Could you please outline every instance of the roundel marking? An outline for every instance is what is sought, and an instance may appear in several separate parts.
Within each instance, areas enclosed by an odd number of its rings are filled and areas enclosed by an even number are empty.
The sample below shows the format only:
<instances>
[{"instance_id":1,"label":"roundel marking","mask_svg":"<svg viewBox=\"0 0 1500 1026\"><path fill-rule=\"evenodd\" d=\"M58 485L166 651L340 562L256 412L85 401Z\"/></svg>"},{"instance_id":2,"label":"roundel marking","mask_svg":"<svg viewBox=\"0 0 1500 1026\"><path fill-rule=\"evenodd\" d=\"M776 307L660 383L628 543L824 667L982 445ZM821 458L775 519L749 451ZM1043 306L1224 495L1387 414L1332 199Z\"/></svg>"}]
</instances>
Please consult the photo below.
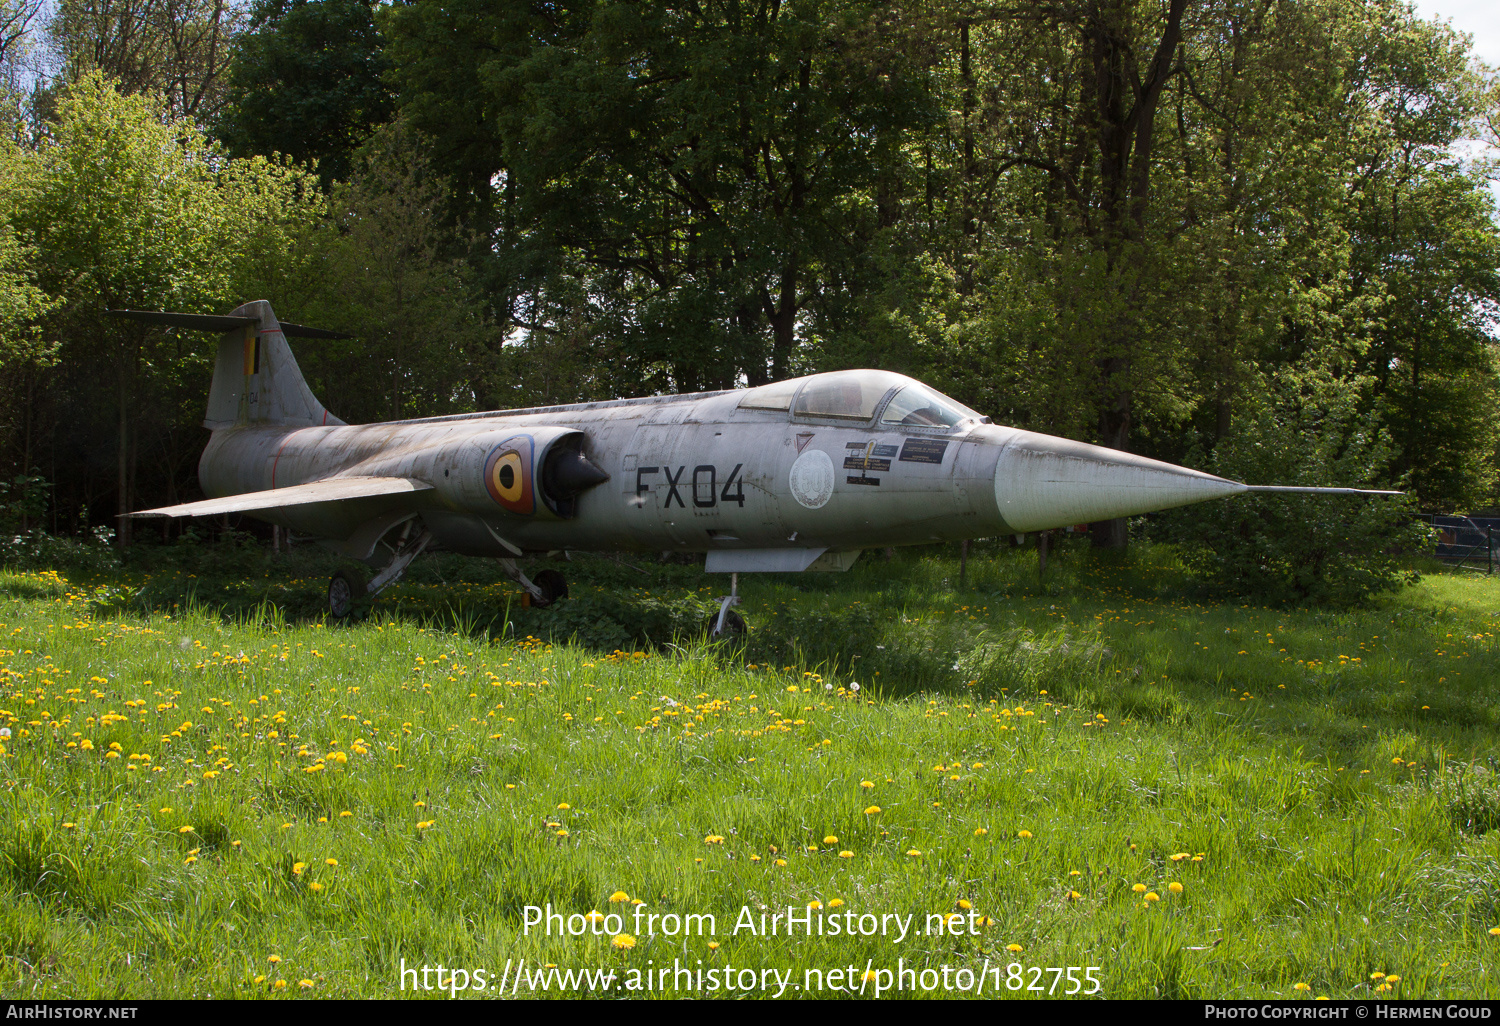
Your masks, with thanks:
<instances>
[{"instance_id":1,"label":"roundel marking","mask_svg":"<svg viewBox=\"0 0 1500 1026\"><path fill-rule=\"evenodd\" d=\"M809 449L803 452L794 463L790 472L789 485L793 496L798 503L807 509L817 509L827 504L833 492L835 476L832 460L825 451Z\"/></svg>"},{"instance_id":2,"label":"roundel marking","mask_svg":"<svg viewBox=\"0 0 1500 1026\"><path fill-rule=\"evenodd\" d=\"M485 462L484 479L487 490L494 501L507 511L528 516L535 512L535 494L532 477L532 461L533 445L531 437L522 435L508 439L493 450Z\"/></svg>"}]
</instances>

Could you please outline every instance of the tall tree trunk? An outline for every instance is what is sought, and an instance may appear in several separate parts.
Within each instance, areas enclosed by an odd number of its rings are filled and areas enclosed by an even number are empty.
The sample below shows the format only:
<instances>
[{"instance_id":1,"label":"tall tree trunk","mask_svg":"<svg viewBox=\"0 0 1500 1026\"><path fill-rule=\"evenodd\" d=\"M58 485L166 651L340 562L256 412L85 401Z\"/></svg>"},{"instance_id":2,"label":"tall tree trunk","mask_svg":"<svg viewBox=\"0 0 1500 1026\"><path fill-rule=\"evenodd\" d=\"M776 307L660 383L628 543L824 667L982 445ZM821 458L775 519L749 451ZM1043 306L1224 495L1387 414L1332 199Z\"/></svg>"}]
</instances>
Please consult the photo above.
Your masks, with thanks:
<instances>
[{"instance_id":1,"label":"tall tree trunk","mask_svg":"<svg viewBox=\"0 0 1500 1026\"><path fill-rule=\"evenodd\" d=\"M797 295L798 281L798 253L794 250L788 257L782 274L779 303L773 305L768 294L763 299L772 331L771 379L777 381L785 379L789 373L795 338L795 324L798 311Z\"/></svg>"},{"instance_id":2,"label":"tall tree trunk","mask_svg":"<svg viewBox=\"0 0 1500 1026\"><path fill-rule=\"evenodd\" d=\"M123 550L130 545L130 518L123 515L130 511L130 498L129 494L130 474L129 393L130 363L128 357L122 357L118 369L117 511L116 529L118 546Z\"/></svg>"},{"instance_id":3,"label":"tall tree trunk","mask_svg":"<svg viewBox=\"0 0 1500 1026\"><path fill-rule=\"evenodd\" d=\"M1102 445L1128 452L1133 415L1131 337L1138 329L1132 314L1139 306L1126 274L1139 258L1132 251L1143 241L1149 203L1155 115L1164 88L1175 72L1173 62L1181 37L1181 23L1187 0L1170 0L1163 32L1143 78L1132 53L1132 5L1130 0L1117 0L1106 8L1092 6L1084 27L1085 50L1091 66L1103 202L1100 244L1106 252L1110 272L1118 276L1127 312L1106 343L1106 352L1095 364L1100 374L1099 437ZM1116 519L1095 524L1091 530L1092 545L1097 548L1125 548L1129 541L1126 520Z\"/></svg>"}]
</instances>

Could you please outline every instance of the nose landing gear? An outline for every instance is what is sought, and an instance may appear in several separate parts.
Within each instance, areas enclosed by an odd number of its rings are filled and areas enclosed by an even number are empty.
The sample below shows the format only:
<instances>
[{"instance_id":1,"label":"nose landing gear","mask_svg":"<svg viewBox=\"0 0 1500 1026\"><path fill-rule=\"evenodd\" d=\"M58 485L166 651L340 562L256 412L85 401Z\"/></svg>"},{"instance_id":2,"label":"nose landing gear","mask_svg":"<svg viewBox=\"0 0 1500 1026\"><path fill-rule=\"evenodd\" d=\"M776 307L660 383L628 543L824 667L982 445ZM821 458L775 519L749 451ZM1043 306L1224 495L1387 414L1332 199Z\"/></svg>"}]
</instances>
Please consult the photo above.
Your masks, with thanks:
<instances>
[{"instance_id":1,"label":"nose landing gear","mask_svg":"<svg viewBox=\"0 0 1500 1026\"><path fill-rule=\"evenodd\" d=\"M710 619L708 634L710 640L727 640L743 636L748 629L743 617L730 608L741 603L737 590L737 573L731 573L731 594L722 599L719 612Z\"/></svg>"}]
</instances>

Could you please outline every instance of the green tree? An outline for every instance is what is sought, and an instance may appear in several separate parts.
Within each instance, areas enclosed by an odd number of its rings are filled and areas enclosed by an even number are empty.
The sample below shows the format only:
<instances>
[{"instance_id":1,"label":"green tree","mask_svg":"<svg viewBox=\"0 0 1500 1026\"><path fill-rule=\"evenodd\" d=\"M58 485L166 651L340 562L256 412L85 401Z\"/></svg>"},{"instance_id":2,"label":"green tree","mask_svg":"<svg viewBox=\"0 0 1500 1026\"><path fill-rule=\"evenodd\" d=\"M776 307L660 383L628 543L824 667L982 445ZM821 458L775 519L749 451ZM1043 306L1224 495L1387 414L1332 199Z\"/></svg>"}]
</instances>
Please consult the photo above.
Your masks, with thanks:
<instances>
[{"instance_id":1,"label":"green tree","mask_svg":"<svg viewBox=\"0 0 1500 1026\"><path fill-rule=\"evenodd\" d=\"M848 2L731 0L686 4L592 0L545 9L521 2L396 5L389 12L390 51L408 115L435 138L440 168L454 179L470 210L490 216L503 255L494 286L513 321L533 334L555 334L575 313L562 304L586 297L596 336L619 340L640 381L666 368L670 387L684 390L785 377L799 364L799 348L843 292L878 208L872 200L883 167L899 150L899 133L928 117L922 71L881 36L880 6Z\"/></svg>"},{"instance_id":2,"label":"green tree","mask_svg":"<svg viewBox=\"0 0 1500 1026\"><path fill-rule=\"evenodd\" d=\"M1493 324L1500 307L1500 231L1496 231L1494 203L1478 168L1454 155L1457 141L1482 136L1493 100L1486 96L1486 82L1471 69L1467 44L1446 26L1407 21L1368 41L1374 57L1365 76L1367 154L1360 167L1360 187L1349 219L1353 288L1373 308L1368 348L1357 365L1376 380L1378 404L1401 451L1395 466L1408 475L1425 509L1445 511L1466 510L1495 500L1494 454L1500 435L1500 384Z\"/></svg>"},{"instance_id":3,"label":"green tree","mask_svg":"<svg viewBox=\"0 0 1500 1026\"><path fill-rule=\"evenodd\" d=\"M1357 604L1374 595L1415 582L1417 575L1402 568L1402 556L1422 550L1430 540L1430 532L1416 516L1416 504L1410 496L1351 498L1344 496L1262 493L1206 505L1196 511L1174 511L1162 517L1167 536L1183 544L1185 559L1213 593L1271 602ZM1360 386L1328 375L1288 373L1263 382L1258 397L1246 400L1234 431L1220 441L1202 469L1236 480L1319 486L1378 487L1387 482L1398 451L1376 415L1361 411Z\"/></svg>"},{"instance_id":4,"label":"green tree","mask_svg":"<svg viewBox=\"0 0 1500 1026\"><path fill-rule=\"evenodd\" d=\"M331 218L311 242L317 253L315 273L321 289L308 305L310 318L356 336L352 341L320 343L299 355L312 381L322 381L340 416L355 421L388 420L474 410L477 393L491 392L491 379L501 362L499 337L487 321L482 297L464 257L474 243L446 221L446 183L431 170L423 139L399 121L377 130L356 156L352 181L336 187L330 201Z\"/></svg>"},{"instance_id":5,"label":"green tree","mask_svg":"<svg viewBox=\"0 0 1500 1026\"><path fill-rule=\"evenodd\" d=\"M251 12L248 29L238 37L227 89L228 99L214 130L229 150L239 156L285 154L302 163L316 163L323 187L350 178L352 155L377 126L391 120L393 97L381 80L387 69L381 37L373 19L374 0L258 0Z\"/></svg>"},{"instance_id":6,"label":"green tree","mask_svg":"<svg viewBox=\"0 0 1500 1026\"><path fill-rule=\"evenodd\" d=\"M145 96L124 96L100 76L90 75L62 94L51 134L35 152L26 155L25 187L14 212L15 231L37 256L37 283L56 304L42 322L43 340L57 349L61 377L114 411L115 505L120 514L131 508L142 422L180 424L187 411L165 402L175 379L195 378L194 420L200 415L212 357L200 337L187 341L170 332L105 316L107 308L221 310L235 304L244 289L256 286L256 253L284 247L319 212L318 197L301 171L258 158L248 162L226 161L186 122L163 119L156 104ZM128 544L128 520L120 538Z\"/></svg>"},{"instance_id":7,"label":"green tree","mask_svg":"<svg viewBox=\"0 0 1500 1026\"><path fill-rule=\"evenodd\" d=\"M54 86L68 86L96 73L115 81L123 92L155 95L172 116L193 119L202 124L212 120L223 100L225 75L231 59L231 42L242 24L239 8L227 0L58 0L45 31L57 66L53 69Z\"/></svg>"},{"instance_id":8,"label":"green tree","mask_svg":"<svg viewBox=\"0 0 1500 1026\"><path fill-rule=\"evenodd\" d=\"M930 214L901 286L870 299L903 304L896 315L870 317L922 372L997 418L1174 460L1231 436L1238 404L1253 400L1263 375L1287 368L1375 378L1361 401L1381 407L1404 455L1392 464L1397 471L1428 463L1446 481L1481 489L1492 461L1489 309L1495 232L1480 182L1448 155L1452 141L1474 131L1479 92L1458 40L1395 3L1285 5L1266 0L1237 0L1159 7L1127 2L1024 5L1000 2L952 4L936 21L948 33L941 91L949 117L947 129L913 141L936 172L925 186ZM1424 338L1432 369L1409 414L1397 406L1411 364L1403 354ZM1418 410L1455 424L1452 432L1410 430ZM1424 496L1431 490L1419 469L1412 479ZM1425 236L1422 253L1402 233Z\"/></svg>"}]
</instances>

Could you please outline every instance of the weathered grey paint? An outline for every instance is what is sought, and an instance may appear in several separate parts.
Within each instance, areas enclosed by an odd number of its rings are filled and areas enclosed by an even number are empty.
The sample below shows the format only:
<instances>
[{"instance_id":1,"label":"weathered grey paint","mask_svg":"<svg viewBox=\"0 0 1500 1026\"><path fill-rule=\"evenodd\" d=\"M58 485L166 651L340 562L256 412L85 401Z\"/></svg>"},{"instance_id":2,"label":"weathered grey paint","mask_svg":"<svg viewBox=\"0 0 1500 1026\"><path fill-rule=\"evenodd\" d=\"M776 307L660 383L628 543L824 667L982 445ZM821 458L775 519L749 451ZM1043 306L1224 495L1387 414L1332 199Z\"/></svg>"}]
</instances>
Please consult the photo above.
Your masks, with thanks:
<instances>
[{"instance_id":1,"label":"weathered grey paint","mask_svg":"<svg viewBox=\"0 0 1500 1026\"><path fill-rule=\"evenodd\" d=\"M708 569L726 572L847 566L859 549L1028 532L1164 509L1248 491L1243 484L1113 450L992 424L967 414L950 426L879 422L880 412L911 379L879 372L840 372L866 390L891 385L872 416L864 422L740 406L745 390L595 403L354 426L333 418L309 392L267 303L252 303L234 313L258 318L259 363L253 363L250 336L238 328L222 338L207 424L214 431L198 467L204 492L220 502L189 504L141 513L179 517L227 507L320 539L356 558L369 558L382 534L419 515L437 547L472 555L505 556L562 549L709 552ZM545 459L554 446L575 446L610 478L578 495L571 515L559 516L540 497L529 515L505 509L486 484L486 463L520 435L529 438L531 482L539 494ZM846 379L823 374L804 379L800 388L838 389Z\"/></svg>"}]
</instances>

